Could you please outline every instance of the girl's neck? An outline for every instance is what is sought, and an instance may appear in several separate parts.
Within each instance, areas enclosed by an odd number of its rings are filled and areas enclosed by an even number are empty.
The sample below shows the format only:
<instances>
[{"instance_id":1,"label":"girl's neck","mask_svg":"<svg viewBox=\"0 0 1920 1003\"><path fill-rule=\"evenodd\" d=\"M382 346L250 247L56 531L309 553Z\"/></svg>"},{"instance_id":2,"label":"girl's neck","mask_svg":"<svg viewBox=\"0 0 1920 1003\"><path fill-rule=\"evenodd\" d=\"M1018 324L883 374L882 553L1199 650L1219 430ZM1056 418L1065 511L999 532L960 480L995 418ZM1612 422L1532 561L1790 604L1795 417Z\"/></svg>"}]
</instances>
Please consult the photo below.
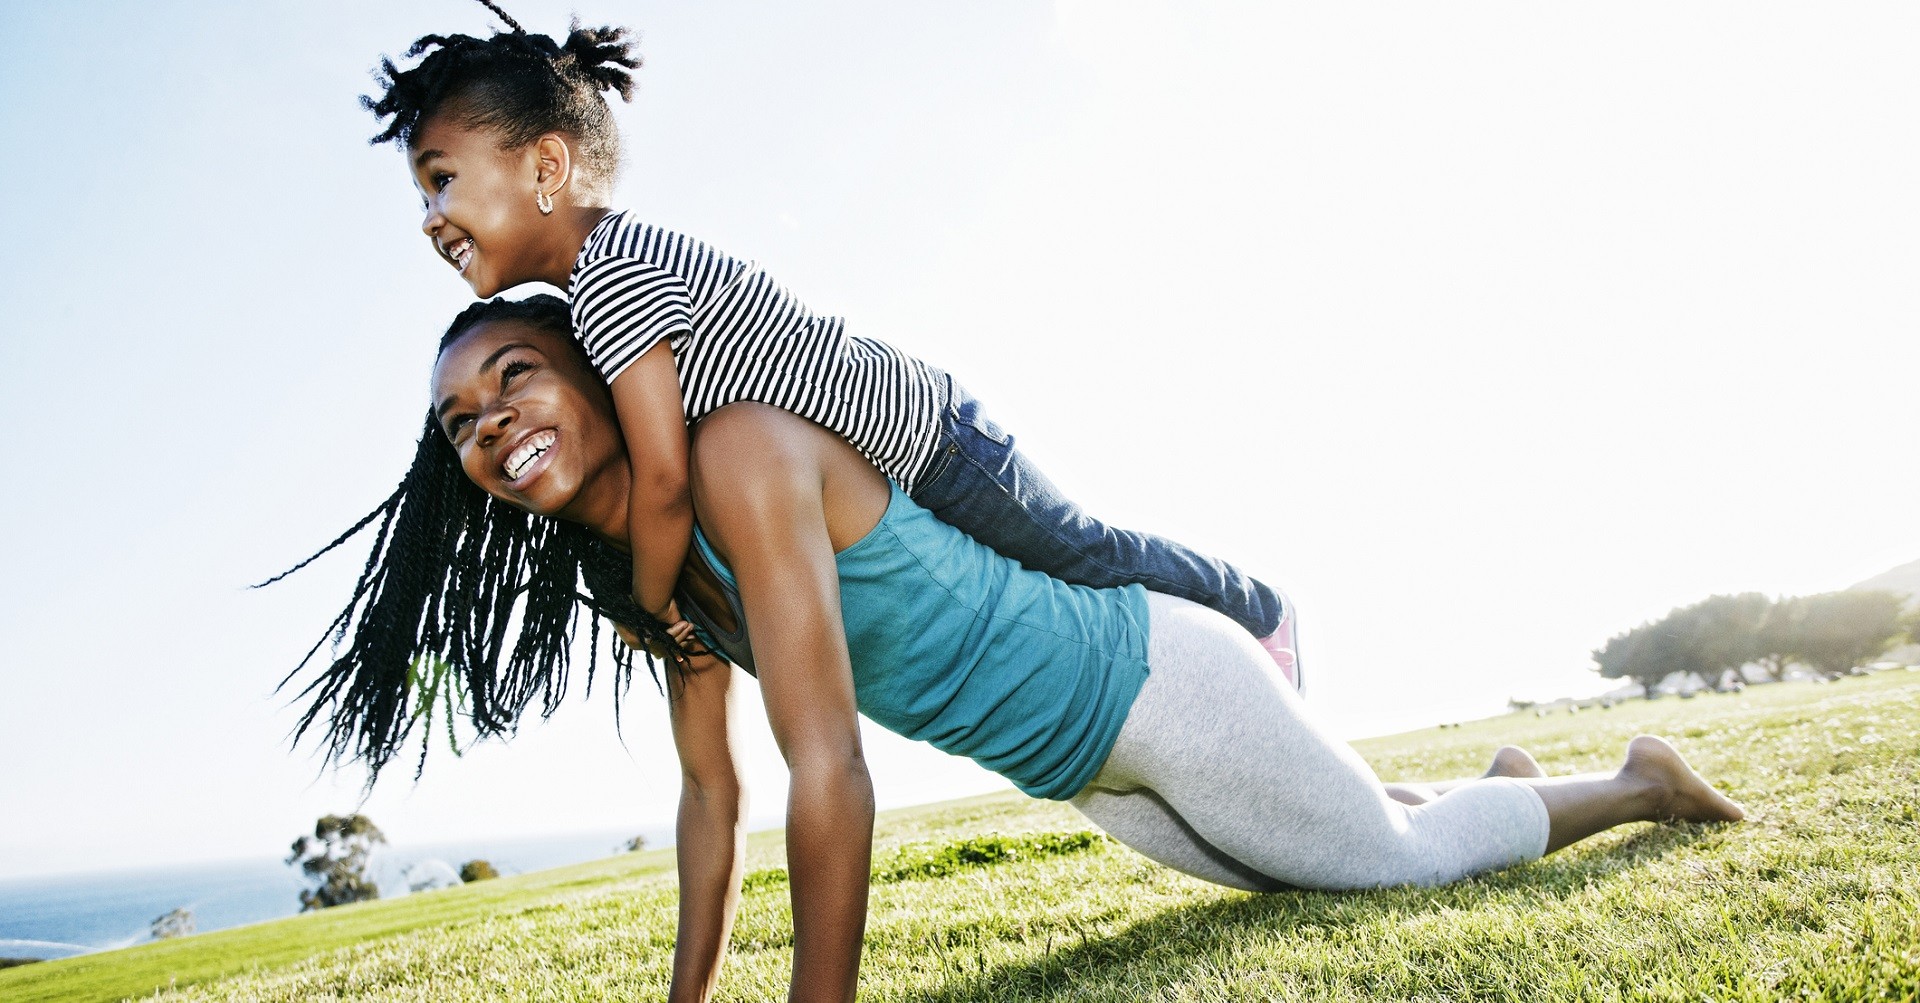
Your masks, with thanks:
<instances>
[{"instance_id":1,"label":"girl's neck","mask_svg":"<svg viewBox=\"0 0 1920 1003\"><path fill-rule=\"evenodd\" d=\"M560 229L552 249L542 262L534 278L563 290L569 290L572 269L588 236L596 225L612 211L609 207L560 205L555 208L555 221Z\"/></svg>"}]
</instances>

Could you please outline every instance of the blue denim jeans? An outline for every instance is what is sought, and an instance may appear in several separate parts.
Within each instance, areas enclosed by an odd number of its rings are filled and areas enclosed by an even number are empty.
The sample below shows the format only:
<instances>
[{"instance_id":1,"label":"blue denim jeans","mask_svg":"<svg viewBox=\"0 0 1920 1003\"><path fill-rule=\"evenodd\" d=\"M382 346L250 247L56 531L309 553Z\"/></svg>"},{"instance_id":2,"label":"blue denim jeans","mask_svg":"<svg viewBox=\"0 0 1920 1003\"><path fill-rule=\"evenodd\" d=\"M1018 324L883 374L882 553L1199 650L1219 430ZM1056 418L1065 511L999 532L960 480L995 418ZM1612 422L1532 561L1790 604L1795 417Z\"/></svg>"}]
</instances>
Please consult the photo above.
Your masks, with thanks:
<instances>
[{"instance_id":1,"label":"blue denim jeans","mask_svg":"<svg viewBox=\"0 0 1920 1003\"><path fill-rule=\"evenodd\" d=\"M1014 439L986 416L981 404L945 373L935 373L949 389L937 449L911 496L938 518L1024 566L1068 582L1102 588L1134 583L1217 610L1259 638L1273 633L1282 617L1282 604L1276 592L1225 562L1200 554L1164 537L1111 527L1087 515L1016 449Z\"/></svg>"}]
</instances>

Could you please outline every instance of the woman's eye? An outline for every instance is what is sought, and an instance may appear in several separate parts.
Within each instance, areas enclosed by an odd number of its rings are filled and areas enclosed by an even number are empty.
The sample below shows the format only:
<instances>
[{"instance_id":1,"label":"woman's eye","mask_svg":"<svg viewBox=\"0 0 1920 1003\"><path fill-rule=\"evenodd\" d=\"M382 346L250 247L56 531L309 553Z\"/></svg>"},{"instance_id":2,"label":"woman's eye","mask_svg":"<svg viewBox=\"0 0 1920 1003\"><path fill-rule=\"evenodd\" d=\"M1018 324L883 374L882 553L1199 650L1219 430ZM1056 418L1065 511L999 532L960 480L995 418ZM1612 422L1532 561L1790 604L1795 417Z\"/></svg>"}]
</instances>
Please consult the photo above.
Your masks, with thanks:
<instances>
[{"instance_id":1,"label":"woman's eye","mask_svg":"<svg viewBox=\"0 0 1920 1003\"><path fill-rule=\"evenodd\" d=\"M457 438L460 432L473 421L473 415L461 414L450 419L447 426L447 433L450 439Z\"/></svg>"},{"instance_id":2,"label":"woman's eye","mask_svg":"<svg viewBox=\"0 0 1920 1003\"><path fill-rule=\"evenodd\" d=\"M502 370L502 381L503 385L520 375L532 369L533 365L527 362L515 361L506 364Z\"/></svg>"}]
</instances>

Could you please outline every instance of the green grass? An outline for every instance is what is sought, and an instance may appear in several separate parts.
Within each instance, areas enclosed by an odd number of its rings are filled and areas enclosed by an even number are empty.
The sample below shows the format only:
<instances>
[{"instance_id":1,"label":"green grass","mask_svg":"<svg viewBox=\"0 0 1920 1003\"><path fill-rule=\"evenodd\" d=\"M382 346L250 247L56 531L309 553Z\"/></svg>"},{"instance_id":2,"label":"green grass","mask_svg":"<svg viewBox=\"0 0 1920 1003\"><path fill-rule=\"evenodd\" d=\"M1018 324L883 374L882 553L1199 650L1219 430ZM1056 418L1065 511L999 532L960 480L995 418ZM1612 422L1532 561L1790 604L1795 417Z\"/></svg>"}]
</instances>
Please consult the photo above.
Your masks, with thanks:
<instances>
[{"instance_id":1,"label":"green grass","mask_svg":"<svg viewBox=\"0 0 1920 1003\"><path fill-rule=\"evenodd\" d=\"M1251 895L1206 885L1156 866L1087 828L1069 807L1004 794L883 814L878 831L862 999L957 1003L987 1000L1234 1001L1261 1000L1920 1000L1920 673L1893 672L1826 685L1767 685L1740 695L1667 700L1544 718L1519 715L1362 742L1359 748L1389 780L1475 774L1498 743L1526 745L1552 773L1610 768L1630 736L1646 730L1673 738L1700 769L1749 807L1749 821L1729 827L1630 825L1529 865L1437 889ZM0 972L0 999L15 1000L581 1000L662 998L667 984L676 911L670 850L652 852ZM778 833L751 838L748 885L719 999L783 999L792 934Z\"/></svg>"}]
</instances>

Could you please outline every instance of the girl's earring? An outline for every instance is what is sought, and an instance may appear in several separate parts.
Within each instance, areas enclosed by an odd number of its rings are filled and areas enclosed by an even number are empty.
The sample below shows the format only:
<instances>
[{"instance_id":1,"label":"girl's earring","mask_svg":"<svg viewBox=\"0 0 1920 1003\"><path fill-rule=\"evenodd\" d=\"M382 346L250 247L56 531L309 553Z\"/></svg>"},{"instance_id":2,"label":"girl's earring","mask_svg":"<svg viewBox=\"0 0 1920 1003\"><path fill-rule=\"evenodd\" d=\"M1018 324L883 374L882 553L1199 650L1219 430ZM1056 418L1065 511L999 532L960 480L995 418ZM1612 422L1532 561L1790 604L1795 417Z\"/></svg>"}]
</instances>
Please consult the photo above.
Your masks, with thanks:
<instances>
[{"instance_id":1,"label":"girl's earring","mask_svg":"<svg viewBox=\"0 0 1920 1003\"><path fill-rule=\"evenodd\" d=\"M554 204L549 194L537 188L536 193L536 205L541 214L546 215L550 215L554 208Z\"/></svg>"}]
</instances>

